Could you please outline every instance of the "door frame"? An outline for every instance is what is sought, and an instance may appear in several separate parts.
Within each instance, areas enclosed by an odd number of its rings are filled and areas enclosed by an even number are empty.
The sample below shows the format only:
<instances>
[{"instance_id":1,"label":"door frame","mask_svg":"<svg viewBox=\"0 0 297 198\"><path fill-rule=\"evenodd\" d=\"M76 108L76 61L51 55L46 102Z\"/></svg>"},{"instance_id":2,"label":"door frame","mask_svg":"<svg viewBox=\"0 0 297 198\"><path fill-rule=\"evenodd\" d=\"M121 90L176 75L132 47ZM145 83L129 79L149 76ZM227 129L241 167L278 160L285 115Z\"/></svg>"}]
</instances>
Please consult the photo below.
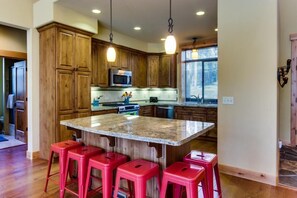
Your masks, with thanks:
<instances>
[{"instance_id":1,"label":"door frame","mask_svg":"<svg viewBox=\"0 0 297 198\"><path fill-rule=\"evenodd\" d=\"M296 146L297 142L296 143L297 137L296 138L297 132L297 67L297 32L296 34L292 34L290 35L291 45L291 122L290 129L291 127L290 136L290 142L291 146Z\"/></svg>"}]
</instances>

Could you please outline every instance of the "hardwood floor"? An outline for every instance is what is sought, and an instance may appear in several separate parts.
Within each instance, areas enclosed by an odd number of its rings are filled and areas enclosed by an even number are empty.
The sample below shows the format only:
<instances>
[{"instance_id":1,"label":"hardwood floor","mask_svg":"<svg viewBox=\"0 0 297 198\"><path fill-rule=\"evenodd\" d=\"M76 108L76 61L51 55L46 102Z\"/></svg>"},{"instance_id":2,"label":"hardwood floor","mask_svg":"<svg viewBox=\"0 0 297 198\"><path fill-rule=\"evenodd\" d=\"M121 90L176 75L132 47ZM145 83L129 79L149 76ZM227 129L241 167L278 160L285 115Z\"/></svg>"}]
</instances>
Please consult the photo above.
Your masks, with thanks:
<instances>
[{"instance_id":1,"label":"hardwood floor","mask_svg":"<svg viewBox=\"0 0 297 198\"><path fill-rule=\"evenodd\" d=\"M47 167L47 161L45 160L37 159L32 161L25 158L26 148L25 146L12 147L14 148L0 150L0 198L43 198L47 197L54 198L59 197L59 193L58 186L49 183L48 192L44 194L43 190L45 182L45 178ZM297 198L297 191L278 186L276 187L227 175L221 173L221 181L224 198ZM216 152L216 142L211 142L197 141L192 146L193 149L199 149L205 151ZM75 197L66 193L65 198ZM53 169L57 170L58 166L54 163Z\"/></svg>"}]
</instances>

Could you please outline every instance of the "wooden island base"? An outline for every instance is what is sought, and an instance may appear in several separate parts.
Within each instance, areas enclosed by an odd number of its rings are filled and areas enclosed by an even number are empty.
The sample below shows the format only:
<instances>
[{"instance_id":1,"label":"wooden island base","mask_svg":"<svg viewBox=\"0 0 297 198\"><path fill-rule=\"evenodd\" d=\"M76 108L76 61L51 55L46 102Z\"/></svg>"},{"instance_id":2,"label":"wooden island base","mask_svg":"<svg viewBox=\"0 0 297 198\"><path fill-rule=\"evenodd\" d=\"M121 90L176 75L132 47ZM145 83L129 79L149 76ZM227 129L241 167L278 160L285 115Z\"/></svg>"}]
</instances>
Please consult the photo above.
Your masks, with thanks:
<instances>
[{"instance_id":1,"label":"wooden island base","mask_svg":"<svg viewBox=\"0 0 297 198\"><path fill-rule=\"evenodd\" d=\"M149 147L149 144L146 142L124 139L120 138L115 138L115 146L113 147L109 146L109 141L107 137L103 137L100 135L92 133L82 131L81 136L83 142L87 145L91 145L99 147L105 149L105 151L112 151L124 154L129 156L130 160L137 159L145 159L154 162L158 163L160 167L160 172L169 165L176 161L181 161L186 154L190 152L191 146L191 141L180 146L172 146L160 144L161 157L157 158L158 153L155 147ZM156 179L151 179L147 184L147 197L159 198L159 193L156 181Z\"/></svg>"}]
</instances>

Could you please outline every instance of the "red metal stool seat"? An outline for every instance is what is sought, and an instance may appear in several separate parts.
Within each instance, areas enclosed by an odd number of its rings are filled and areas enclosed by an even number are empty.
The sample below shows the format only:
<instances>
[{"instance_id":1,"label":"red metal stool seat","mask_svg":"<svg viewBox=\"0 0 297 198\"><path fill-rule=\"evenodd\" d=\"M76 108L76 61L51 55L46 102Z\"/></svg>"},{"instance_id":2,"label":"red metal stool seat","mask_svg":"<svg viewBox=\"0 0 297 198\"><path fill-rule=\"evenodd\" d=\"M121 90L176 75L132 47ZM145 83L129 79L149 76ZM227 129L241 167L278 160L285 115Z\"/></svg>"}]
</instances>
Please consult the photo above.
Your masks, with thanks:
<instances>
[{"instance_id":1,"label":"red metal stool seat","mask_svg":"<svg viewBox=\"0 0 297 198\"><path fill-rule=\"evenodd\" d=\"M219 173L218 166L218 159L216 154L208 153L195 150L193 150L188 154L184 157L183 161L189 163L201 166L205 168L206 174L207 185L210 198L214 198L214 189L213 176L213 172L214 170L217 187L217 192L219 197L222 197L222 193L221 189Z\"/></svg>"},{"instance_id":2,"label":"red metal stool seat","mask_svg":"<svg viewBox=\"0 0 297 198\"><path fill-rule=\"evenodd\" d=\"M121 179L125 179L134 183L135 195L136 198L145 198L146 196L146 182L153 177L157 177L157 183L159 188L160 186L159 169L159 165L155 163L148 161L140 159L137 159L118 166L116 176L116 183L114 193L114 198L117 198L117 193L118 195L120 181Z\"/></svg>"},{"instance_id":3,"label":"red metal stool seat","mask_svg":"<svg viewBox=\"0 0 297 198\"><path fill-rule=\"evenodd\" d=\"M59 182L55 180L52 180L54 183L60 186L60 190L64 182L64 173L66 165L67 156L68 150L81 146L81 143L71 140L67 140L60 142L51 144L50 151L50 155L48 163L48 169L47 173L45 186L44 191L45 193L47 190L48 182L51 178L53 176L59 174ZM58 172L51 174L51 167L54 153L57 153L59 156L59 172Z\"/></svg>"},{"instance_id":4,"label":"red metal stool seat","mask_svg":"<svg viewBox=\"0 0 297 198\"><path fill-rule=\"evenodd\" d=\"M79 197L82 198L84 194L85 183L87 168L89 158L97 154L104 153L103 149L97 147L91 146L81 146L83 147L79 147L69 150L68 153L67 162L65 172L66 174L68 172L69 166L70 161L73 160L77 161L78 171L78 191L77 193L72 190L68 187L68 185L74 183L72 182L67 182L67 174L64 175L64 184L62 187L61 194L60 192L60 197L64 197L64 194L65 190L66 190Z\"/></svg>"},{"instance_id":5,"label":"red metal stool seat","mask_svg":"<svg viewBox=\"0 0 297 198\"><path fill-rule=\"evenodd\" d=\"M128 161L128 157L125 155L113 152L108 152L106 153L101 154L91 157L89 160L87 175L85 192L85 197L102 189L102 197L104 198L108 198L112 197L112 189L113 171L120 165ZM90 180L91 177L96 178L98 177L91 176L92 167L93 168L95 168L101 171L101 180L102 186L98 187L93 190L88 192L88 188Z\"/></svg>"},{"instance_id":6,"label":"red metal stool seat","mask_svg":"<svg viewBox=\"0 0 297 198\"><path fill-rule=\"evenodd\" d=\"M187 195L188 198L197 198L198 196L198 185L201 181L203 192L204 198L208 198L208 195L205 177L205 170L202 166L193 165L183 162L175 162L164 170L163 173L162 185L161 190L160 198L165 198L168 184L169 182L173 184L174 184L173 191L173 196L176 197L181 197L180 188L182 186L186 187L186 191Z\"/></svg>"}]
</instances>

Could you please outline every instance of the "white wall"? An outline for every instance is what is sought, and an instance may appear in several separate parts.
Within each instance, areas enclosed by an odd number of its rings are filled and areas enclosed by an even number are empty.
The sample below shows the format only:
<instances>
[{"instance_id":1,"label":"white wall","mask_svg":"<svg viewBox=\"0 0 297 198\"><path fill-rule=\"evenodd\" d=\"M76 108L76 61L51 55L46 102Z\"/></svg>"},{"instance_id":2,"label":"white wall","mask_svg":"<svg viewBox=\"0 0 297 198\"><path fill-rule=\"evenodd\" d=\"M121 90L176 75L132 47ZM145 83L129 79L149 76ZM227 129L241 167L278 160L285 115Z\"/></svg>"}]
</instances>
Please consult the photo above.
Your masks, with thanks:
<instances>
[{"instance_id":1,"label":"white wall","mask_svg":"<svg viewBox=\"0 0 297 198\"><path fill-rule=\"evenodd\" d=\"M33 4L36 0L21 0L23 1L15 0L2 0L1 2L3 6L0 7L0 24L4 24L10 26L26 30L27 32L27 48L26 50L28 55L27 60L27 65L28 69L27 76L28 82L27 86L28 102L28 136L32 138L28 138L28 152L31 153L39 150L39 122L35 120L37 118L31 115L39 115L39 90L35 88L39 83L39 66L38 59L40 53L33 48L39 45L37 43L39 38L38 34L31 32L37 31L33 29Z\"/></svg>"},{"instance_id":2,"label":"white wall","mask_svg":"<svg viewBox=\"0 0 297 198\"><path fill-rule=\"evenodd\" d=\"M26 31L24 30L14 28L2 25L0 25L0 50L22 52L26 53L27 52L26 43Z\"/></svg>"},{"instance_id":3,"label":"white wall","mask_svg":"<svg viewBox=\"0 0 297 198\"><path fill-rule=\"evenodd\" d=\"M219 72L218 76L219 82L218 129L218 146L219 164L227 166L242 169L262 174L270 178L276 178L278 169L277 164L277 81L276 77L277 57L277 0L268 0L264 1L254 0L245 1L231 0L220 0L218 3L218 20ZM222 105L222 96L234 96L234 105Z\"/></svg>"},{"instance_id":4,"label":"white wall","mask_svg":"<svg viewBox=\"0 0 297 198\"><path fill-rule=\"evenodd\" d=\"M297 6L297 0L280 0L279 3L279 23L280 21L279 30L279 61L278 66L286 65L286 60L291 58L291 42L289 38L290 34L297 33L297 24L296 22L297 18L297 14L296 10ZM289 75L289 80L287 84L283 88L279 88L279 125L280 123L279 130L279 138L286 144L290 142L290 123L291 115L290 111L291 101L291 71Z\"/></svg>"}]
</instances>

